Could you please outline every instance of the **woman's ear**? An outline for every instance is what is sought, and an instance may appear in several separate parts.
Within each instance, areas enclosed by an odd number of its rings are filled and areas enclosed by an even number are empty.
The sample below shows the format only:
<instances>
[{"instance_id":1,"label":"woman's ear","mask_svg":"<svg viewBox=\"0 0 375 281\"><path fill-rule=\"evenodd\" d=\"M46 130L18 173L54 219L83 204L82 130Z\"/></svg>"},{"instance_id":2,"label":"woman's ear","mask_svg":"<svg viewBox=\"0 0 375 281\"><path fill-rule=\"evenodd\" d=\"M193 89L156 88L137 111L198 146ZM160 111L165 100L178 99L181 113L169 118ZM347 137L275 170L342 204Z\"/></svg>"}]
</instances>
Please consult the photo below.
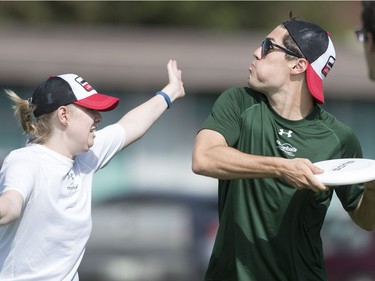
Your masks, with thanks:
<instances>
[{"instance_id":1,"label":"woman's ear","mask_svg":"<svg viewBox=\"0 0 375 281\"><path fill-rule=\"evenodd\" d=\"M58 121L59 119L60 123L66 126L68 125L69 114L69 110L66 106L62 106L58 108L57 111Z\"/></svg>"}]
</instances>

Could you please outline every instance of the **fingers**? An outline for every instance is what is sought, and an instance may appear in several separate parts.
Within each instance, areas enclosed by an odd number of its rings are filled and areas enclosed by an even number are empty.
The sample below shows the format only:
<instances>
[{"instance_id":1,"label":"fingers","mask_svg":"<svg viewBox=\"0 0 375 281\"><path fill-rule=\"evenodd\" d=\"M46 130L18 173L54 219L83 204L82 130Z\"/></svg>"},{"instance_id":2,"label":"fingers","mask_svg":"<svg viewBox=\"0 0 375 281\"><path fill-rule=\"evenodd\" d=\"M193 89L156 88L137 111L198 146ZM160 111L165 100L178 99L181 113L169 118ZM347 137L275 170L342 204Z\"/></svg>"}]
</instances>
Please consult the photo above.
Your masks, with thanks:
<instances>
[{"instance_id":1,"label":"fingers","mask_svg":"<svg viewBox=\"0 0 375 281\"><path fill-rule=\"evenodd\" d=\"M173 64L173 60L169 60L168 64L167 65L168 73L169 77L169 81L171 81L173 78L173 66L174 68Z\"/></svg>"},{"instance_id":2,"label":"fingers","mask_svg":"<svg viewBox=\"0 0 375 281\"><path fill-rule=\"evenodd\" d=\"M180 81L182 76L182 71L178 69L177 62L178 61L174 60L170 59L167 65L169 77L169 80L171 83Z\"/></svg>"},{"instance_id":3,"label":"fingers","mask_svg":"<svg viewBox=\"0 0 375 281\"><path fill-rule=\"evenodd\" d=\"M315 174L319 174L325 171L315 166L307 159L296 158L289 161L290 165L288 169L287 182L291 183L296 189L310 189L315 192L324 191L328 190L328 187L324 185L316 178Z\"/></svg>"},{"instance_id":4,"label":"fingers","mask_svg":"<svg viewBox=\"0 0 375 281\"><path fill-rule=\"evenodd\" d=\"M315 192L324 191L330 190L328 189L330 188L326 186L319 182L316 177L312 174L307 174L303 176L302 176L294 181L295 184L294 185L296 189L310 189Z\"/></svg>"},{"instance_id":5,"label":"fingers","mask_svg":"<svg viewBox=\"0 0 375 281\"><path fill-rule=\"evenodd\" d=\"M309 167L311 170L312 174L308 175L309 176L309 180L311 187L311 189L315 191L316 192L321 191L325 191L329 189L328 187L321 183L320 182L315 176L315 174L320 174L324 172L324 170L312 164L310 164Z\"/></svg>"},{"instance_id":6,"label":"fingers","mask_svg":"<svg viewBox=\"0 0 375 281\"><path fill-rule=\"evenodd\" d=\"M311 172L312 170L313 174L321 174L325 171L324 170L316 166L312 165L311 168Z\"/></svg>"},{"instance_id":7,"label":"fingers","mask_svg":"<svg viewBox=\"0 0 375 281\"><path fill-rule=\"evenodd\" d=\"M316 192L323 191L325 191L329 190L329 187L326 186L321 183L313 176L313 180L310 184L312 190Z\"/></svg>"},{"instance_id":8,"label":"fingers","mask_svg":"<svg viewBox=\"0 0 375 281\"><path fill-rule=\"evenodd\" d=\"M162 91L166 92L172 101L176 99L181 98L185 96L185 91L183 86L182 77L182 71L178 68L177 61L172 59L171 58L168 62L167 66L169 82L163 89Z\"/></svg>"}]
</instances>

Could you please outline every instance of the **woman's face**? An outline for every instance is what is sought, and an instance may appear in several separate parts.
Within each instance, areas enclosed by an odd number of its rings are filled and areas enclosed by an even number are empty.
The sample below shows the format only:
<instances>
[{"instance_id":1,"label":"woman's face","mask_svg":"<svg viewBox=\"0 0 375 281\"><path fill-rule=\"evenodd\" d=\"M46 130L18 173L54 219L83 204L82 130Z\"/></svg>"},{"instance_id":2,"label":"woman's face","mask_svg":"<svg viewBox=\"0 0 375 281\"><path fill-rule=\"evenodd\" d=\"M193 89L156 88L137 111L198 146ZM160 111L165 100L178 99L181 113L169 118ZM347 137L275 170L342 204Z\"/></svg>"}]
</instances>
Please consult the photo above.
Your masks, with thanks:
<instances>
[{"instance_id":1,"label":"woman's face","mask_svg":"<svg viewBox=\"0 0 375 281\"><path fill-rule=\"evenodd\" d=\"M74 148L72 146L72 150L75 151L75 155L88 150L94 144L95 132L97 128L98 124L102 119L101 114L97 111L89 109L76 105L72 105L69 110L70 110L68 126L66 131L69 139L73 140Z\"/></svg>"}]
</instances>

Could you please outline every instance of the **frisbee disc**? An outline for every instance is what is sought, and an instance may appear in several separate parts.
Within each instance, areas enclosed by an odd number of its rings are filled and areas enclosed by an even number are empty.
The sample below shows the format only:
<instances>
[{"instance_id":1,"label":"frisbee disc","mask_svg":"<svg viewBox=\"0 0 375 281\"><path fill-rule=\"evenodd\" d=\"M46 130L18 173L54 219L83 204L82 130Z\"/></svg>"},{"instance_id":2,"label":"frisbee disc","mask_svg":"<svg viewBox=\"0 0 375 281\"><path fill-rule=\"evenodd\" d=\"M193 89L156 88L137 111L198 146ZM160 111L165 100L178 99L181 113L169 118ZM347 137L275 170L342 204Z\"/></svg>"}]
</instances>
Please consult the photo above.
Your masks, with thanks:
<instances>
[{"instance_id":1,"label":"frisbee disc","mask_svg":"<svg viewBox=\"0 0 375 281\"><path fill-rule=\"evenodd\" d=\"M344 158L342 159L335 159L317 162L313 164L325 171L321 174L317 174L315 175L320 182L326 185L344 185L360 183L367 182L375 179L375 160L370 159L354 158Z\"/></svg>"}]
</instances>

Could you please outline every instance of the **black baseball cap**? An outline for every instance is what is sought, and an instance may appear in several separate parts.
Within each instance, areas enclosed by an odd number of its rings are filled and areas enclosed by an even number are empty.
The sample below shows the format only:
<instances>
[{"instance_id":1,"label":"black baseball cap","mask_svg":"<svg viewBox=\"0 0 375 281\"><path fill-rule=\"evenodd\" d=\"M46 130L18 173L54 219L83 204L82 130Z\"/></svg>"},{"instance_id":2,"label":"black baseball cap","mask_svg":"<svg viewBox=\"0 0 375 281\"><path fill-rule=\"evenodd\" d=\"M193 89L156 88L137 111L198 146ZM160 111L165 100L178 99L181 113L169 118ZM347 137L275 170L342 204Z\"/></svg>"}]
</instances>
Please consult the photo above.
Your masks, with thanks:
<instances>
[{"instance_id":1,"label":"black baseball cap","mask_svg":"<svg viewBox=\"0 0 375 281\"><path fill-rule=\"evenodd\" d=\"M322 81L327 75L335 63L336 55L334 47L329 35L329 33L317 25L303 20L292 19L283 22L284 26L299 48L309 63L306 72L307 84L312 96L316 99L318 103L323 104L324 102L324 94Z\"/></svg>"},{"instance_id":2,"label":"black baseball cap","mask_svg":"<svg viewBox=\"0 0 375 281\"><path fill-rule=\"evenodd\" d=\"M99 111L109 111L115 109L119 103L119 98L99 93L85 80L81 77L75 74L62 74L64 75L51 76L40 84L35 90L31 99L31 103L37 107L34 112L34 116L37 117L47 113L53 112L61 106L73 103L87 108Z\"/></svg>"}]
</instances>

